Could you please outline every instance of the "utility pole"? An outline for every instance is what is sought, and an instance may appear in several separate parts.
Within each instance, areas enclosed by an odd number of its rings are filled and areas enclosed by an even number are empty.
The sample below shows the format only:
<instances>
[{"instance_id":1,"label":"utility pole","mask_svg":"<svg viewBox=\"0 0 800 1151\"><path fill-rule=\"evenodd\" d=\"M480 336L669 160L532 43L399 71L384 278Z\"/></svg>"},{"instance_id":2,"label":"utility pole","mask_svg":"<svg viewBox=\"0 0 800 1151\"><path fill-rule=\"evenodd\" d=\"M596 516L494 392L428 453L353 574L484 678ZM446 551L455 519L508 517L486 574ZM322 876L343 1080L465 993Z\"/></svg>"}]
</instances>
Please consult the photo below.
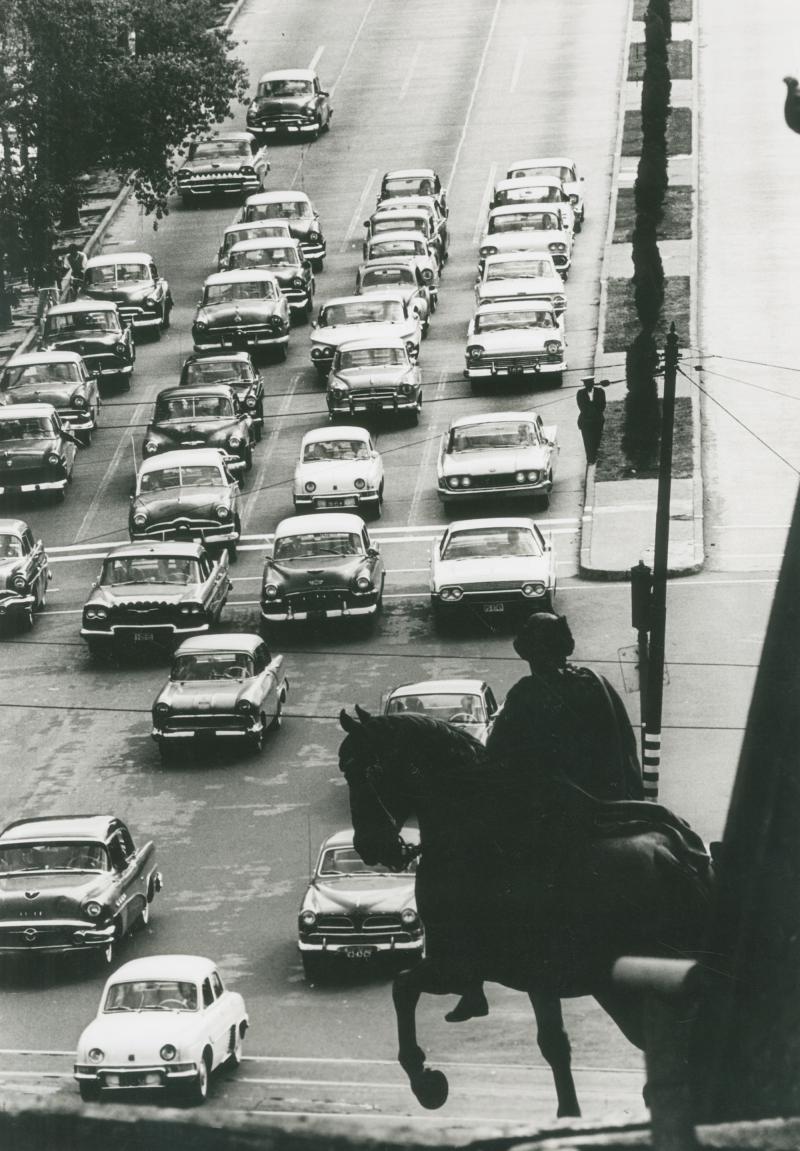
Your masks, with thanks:
<instances>
[{"instance_id":1,"label":"utility pole","mask_svg":"<svg viewBox=\"0 0 800 1151\"><path fill-rule=\"evenodd\" d=\"M642 758L644 761L645 743L645 726L647 711L647 691L649 668L649 632L651 624L652 572L651 568L641 560L636 566L630 569L631 597L631 622L637 633L638 670L640 701Z\"/></svg>"},{"instance_id":2,"label":"utility pole","mask_svg":"<svg viewBox=\"0 0 800 1151\"><path fill-rule=\"evenodd\" d=\"M661 755L661 736L665 650L666 594L668 559L672 460L675 398L678 357L678 340L673 321L666 341L665 354L664 391L662 403L660 453L654 552L652 593L650 601L650 635L646 698L645 727L643 739L643 783L646 798L655 801L658 797Z\"/></svg>"}]
</instances>

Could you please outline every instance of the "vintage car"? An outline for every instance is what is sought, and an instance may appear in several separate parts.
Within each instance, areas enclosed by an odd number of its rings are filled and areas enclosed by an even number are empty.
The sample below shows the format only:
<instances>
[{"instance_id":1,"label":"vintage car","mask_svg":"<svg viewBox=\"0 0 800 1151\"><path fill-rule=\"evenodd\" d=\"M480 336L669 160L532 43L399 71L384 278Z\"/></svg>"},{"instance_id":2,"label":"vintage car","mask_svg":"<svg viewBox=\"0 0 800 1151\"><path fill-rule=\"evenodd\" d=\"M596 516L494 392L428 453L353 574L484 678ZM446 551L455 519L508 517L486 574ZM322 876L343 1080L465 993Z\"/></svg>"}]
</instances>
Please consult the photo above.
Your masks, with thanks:
<instances>
[{"instance_id":1,"label":"vintage car","mask_svg":"<svg viewBox=\"0 0 800 1151\"><path fill-rule=\"evenodd\" d=\"M439 255L440 265L447 261L449 253L449 238L448 217L439 200L433 196L411 196L391 198L383 201L378 205L377 212L396 211L401 214L410 211L423 211L429 218Z\"/></svg>"},{"instance_id":2,"label":"vintage car","mask_svg":"<svg viewBox=\"0 0 800 1151\"><path fill-rule=\"evenodd\" d=\"M404 871L393 871L381 864L366 865L353 847L353 830L346 829L329 836L322 844L314 871L300 907L298 918L298 944L305 975L309 980L318 981L338 962L373 963L380 955L401 959L406 966L422 958L424 947L424 929L417 910L415 893L416 857ZM404 841L419 846L419 830L409 826L403 830Z\"/></svg>"},{"instance_id":3,"label":"vintage car","mask_svg":"<svg viewBox=\"0 0 800 1151\"><path fill-rule=\"evenodd\" d=\"M384 563L379 550L372 542L363 519L352 513L339 512L332 514L304 515L285 518L277 525L272 551L265 562L261 596L261 626L284 622L307 621L315 622L333 618L360 618L369 623L381 609L385 574Z\"/></svg>"},{"instance_id":4,"label":"vintage car","mask_svg":"<svg viewBox=\"0 0 800 1151\"><path fill-rule=\"evenodd\" d=\"M556 426L544 426L540 414L528 412L497 412L455 417L442 437L437 465L437 486L440 499L445 503L469 501L486 496L538 497L546 507L549 500L558 454Z\"/></svg>"},{"instance_id":5,"label":"vintage car","mask_svg":"<svg viewBox=\"0 0 800 1151\"><path fill-rule=\"evenodd\" d=\"M290 328L289 306L274 274L264 269L218 271L207 278L192 327L192 337L195 350L237 348L257 351L274 350L280 360L284 360L287 356Z\"/></svg>"},{"instance_id":6,"label":"vintage car","mask_svg":"<svg viewBox=\"0 0 800 1151\"><path fill-rule=\"evenodd\" d=\"M197 448L163 453L143 461L137 474L135 494L132 498L129 516L129 532L132 540L197 539L208 545L224 545L234 560L241 529L240 519L241 499L238 481L227 468L224 453L212 448Z\"/></svg>"},{"instance_id":7,"label":"vintage car","mask_svg":"<svg viewBox=\"0 0 800 1151\"><path fill-rule=\"evenodd\" d=\"M82 295L95 299L107 300L116 303L123 323L132 324L135 333L138 328L154 330L157 335L169 327L173 301L168 281L160 276L152 256L142 252L115 252L92 257L87 262Z\"/></svg>"},{"instance_id":8,"label":"vintage car","mask_svg":"<svg viewBox=\"0 0 800 1151\"><path fill-rule=\"evenodd\" d=\"M263 433L264 417L264 386L262 377L256 368L250 355L245 351L220 352L212 351L190 354L182 365L179 386L192 386L204 384L224 383L233 388L237 394L240 405L245 408L252 421L256 441L260 441Z\"/></svg>"},{"instance_id":9,"label":"vintage car","mask_svg":"<svg viewBox=\"0 0 800 1151\"><path fill-rule=\"evenodd\" d=\"M422 209L400 208L396 206L391 209L383 208L377 211L368 219L364 221L365 235L362 247L363 258L367 260L370 241L385 234L399 232L416 233L424 237L429 252L440 273L444 261L444 257L439 236L436 231L432 214Z\"/></svg>"},{"instance_id":10,"label":"vintage car","mask_svg":"<svg viewBox=\"0 0 800 1151\"><path fill-rule=\"evenodd\" d=\"M556 568L553 548L534 521L524 517L454 520L432 546L430 593L434 622L441 627L465 614L471 613L484 620L524 612L551 610L556 590Z\"/></svg>"},{"instance_id":11,"label":"vintage car","mask_svg":"<svg viewBox=\"0 0 800 1151\"><path fill-rule=\"evenodd\" d=\"M198 198L226 195L249 196L263 187L270 167L265 148L257 142L254 135L247 131L224 131L209 138L190 142L186 160L176 174L177 189L185 206L192 206Z\"/></svg>"},{"instance_id":12,"label":"vintage car","mask_svg":"<svg viewBox=\"0 0 800 1151\"><path fill-rule=\"evenodd\" d=\"M548 203L557 205L567 229L573 233L577 231L574 210L571 199L560 180L551 177L547 179L540 177L524 177L522 178L501 180L494 187L490 208L520 204Z\"/></svg>"},{"instance_id":13,"label":"vintage car","mask_svg":"<svg viewBox=\"0 0 800 1151\"><path fill-rule=\"evenodd\" d=\"M272 656L261 636L243 633L217 633L187 639L176 649L169 679L157 696L152 709L152 735L162 755L202 740L234 740L246 742L254 752L262 751L268 731L279 729L289 688L282 655Z\"/></svg>"},{"instance_id":14,"label":"vintage car","mask_svg":"<svg viewBox=\"0 0 800 1151\"><path fill-rule=\"evenodd\" d=\"M520 298L551 301L557 315L562 318L567 302L563 281L554 264L551 254L520 251L485 256L481 277L476 286L476 303L503 302Z\"/></svg>"},{"instance_id":15,"label":"vintage car","mask_svg":"<svg viewBox=\"0 0 800 1151\"><path fill-rule=\"evenodd\" d=\"M199 544L192 542L151 542L143 541L118 546L109 551L83 609L81 633L92 655L104 655L121 646L157 645L172 649L185 638L207 632L212 625L218 624L230 590L227 552L214 559Z\"/></svg>"},{"instance_id":16,"label":"vintage car","mask_svg":"<svg viewBox=\"0 0 800 1151\"><path fill-rule=\"evenodd\" d=\"M474 382L510 378L546 379L549 383L559 386L563 383L563 374L567 367L565 338L553 305L548 301L524 299L480 304L468 326L465 359L464 376Z\"/></svg>"},{"instance_id":17,"label":"vintage car","mask_svg":"<svg viewBox=\"0 0 800 1151\"><path fill-rule=\"evenodd\" d=\"M352 508L364 513L380 514L383 499L384 471L381 455L376 451L370 433L363 428L352 426L317 428L305 434L301 444L299 460L294 473L293 494L295 510L301 512Z\"/></svg>"},{"instance_id":18,"label":"vintage car","mask_svg":"<svg viewBox=\"0 0 800 1151\"><path fill-rule=\"evenodd\" d=\"M234 243L228 254L227 263L229 269L247 270L254 268L263 268L273 273L288 304L291 313L310 318L313 308L315 281L310 261L304 257L298 241L291 237L277 239L273 238L245 240Z\"/></svg>"},{"instance_id":19,"label":"vintage car","mask_svg":"<svg viewBox=\"0 0 800 1151\"><path fill-rule=\"evenodd\" d=\"M326 246L319 215L306 192L288 189L263 192L249 197L242 210L240 222L252 223L270 220L287 220L292 236L299 241L304 257L310 260L314 271L321 271L326 254Z\"/></svg>"},{"instance_id":20,"label":"vintage car","mask_svg":"<svg viewBox=\"0 0 800 1151\"><path fill-rule=\"evenodd\" d=\"M438 288L440 273L440 263L424 236L419 232L398 230L379 234L366 242L364 257L365 263L386 258L402 258L415 260L426 282Z\"/></svg>"},{"instance_id":21,"label":"vintage car","mask_svg":"<svg viewBox=\"0 0 800 1151\"><path fill-rule=\"evenodd\" d=\"M67 483L71 482L78 440L62 426L58 413L51 404L38 403L0 406L0 495L6 495L33 492L53 492L58 499L65 499Z\"/></svg>"},{"instance_id":22,"label":"vintage car","mask_svg":"<svg viewBox=\"0 0 800 1151\"><path fill-rule=\"evenodd\" d=\"M479 246L479 275L482 271L484 260L489 256L501 252L521 251L549 253L559 273L566 281L571 263L572 233L564 226L564 220L559 208L553 205L511 205L494 209L489 212L487 227Z\"/></svg>"},{"instance_id":23,"label":"vintage car","mask_svg":"<svg viewBox=\"0 0 800 1151\"><path fill-rule=\"evenodd\" d=\"M91 444L93 430L98 426L100 403L97 381L90 373L81 356L73 352L61 350L22 353L14 355L0 371L0 404L47 403L52 405L58 413L62 424L85 445Z\"/></svg>"},{"instance_id":24,"label":"vintage car","mask_svg":"<svg viewBox=\"0 0 800 1151\"><path fill-rule=\"evenodd\" d=\"M278 239L291 238L291 230L287 220L270 220L257 223L235 223L227 227L223 233L217 256L218 270L222 272L227 266L227 255L233 245L238 242L251 239L274 238Z\"/></svg>"},{"instance_id":25,"label":"vintage car","mask_svg":"<svg viewBox=\"0 0 800 1151\"><path fill-rule=\"evenodd\" d=\"M577 175L575 161L565 157L546 157L514 161L507 171L507 178L538 177L554 176L561 181L570 198L576 217L576 231L580 231L585 218L585 207L583 194L580 186L584 178Z\"/></svg>"},{"instance_id":26,"label":"vintage car","mask_svg":"<svg viewBox=\"0 0 800 1151\"><path fill-rule=\"evenodd\" d=\"M321 307L311 335L311 359L320 378L326 379L332 366L336 349L343 343L361 339L370 339L376 334L402 340L410 357L416 361L422 337L422 325L418 314L414 308L409 306L402 291L385 290L367 295L339 297L328 301Z\"/></svg>"},{"instance_id":27,"label":"vintage car","mask_svg":"<svg viewBox=\"0 0 800 1151\"><path fill-rule=\"evenodd\" d=\"M422 337L426 336L432 315L438 303L438 284L430 268L423 270L414 257L397 257L372 260L359 266L356 277L355 294L361 295L388 290L403 292L408 305L419 314L422 325Z\"/></svg>"},{"instance_id":28,"label":"vintage car","mask_svg":"<svg viewBox=\"0 0 800 1151\"><path fill-rule=\"evenodd\" d=\"M151 901L162 888L162 877L156 865L154 844L149 841L137 848L129 830L121 820L108 815L94 814L38 817L17 820L0 831L0 956L15 957L82 952L98 955L111 964L116 943L137 926L149 923Z\"/></svg>"},{"instance_id":29,"label":"vintage car","mask_svg":"<svg viewBox=\"0 0 800 1151\"><path fill-rule=\"evenodd\" d=\"M483 743L485 743L498 707L494 694L486 682L475 678L451 678L445 679L421 681L399 685L388 692L382 701L382 711L384 715L415 713L454 724Z\"/></svg>"},{"instance_id":30,"label":"vintage car","mask_svg":"<svg viewBox=\"0 0 800 1151\"><path fill-rule=\"evenodd\" d=\"M131 326L123 323L117 305L111 301L101 300L91 301L85 298L51 307L46 314L39 344L40 350L65 350L74 352L82 357L90 373L100 380L113 379L122 383L124 387L129 388L136 354Z\"/></svg>"},{"instance_id":31,"label":"vintage car","mask_svg":"<svg viewBox=\"0 0 800 1151\"><path fill-rule=\"evenodd\" d=\"M156 398L154 413L145 433L142 449L144 458L180 449L217 448L223 453L227 470L244 481L244 473L252 468L252 450L255 437L252 421L245 408L239 402L235 389L224 383L173 387L161 391Z\"/></svg>"},{"instance_id":32,"label":"vintage car","mask_svg":"<svg viewBox=\"0 0 800 1151\"><path fill-rule=\"evenodd\" d=\"M284 135L305 138L317 138L321 132L329 130L333 113L329 92L323 90L316 72L307 68L300 68L266 72L259 79L255 96L247 111L246 119L248 130L261 137Z\"/></svg>"},{"instance_id":33,"label":"vintage car","mask_svg":"<svg viewBox=\"0 0 800 1151\"><path fill-rule=\"evenodd\" d=\"M242 996L226 989L216 965L209 959L188 955L153 955L124 963L106 982L96 1017L80 1034L73 1073L84 1101L98 1100L101 1090L139 1088L164 1090L181 1101L200 1105L207 1097L210 1075L224 1064L236 1069L242 1061L243 1040L250 1023Z\"/></svg>"},{"instance_id":34,"label":"vintage car","mask_svg":"<svg viewBox=\"0 0 800 1151\"><path fill-rule=\"evenodd\" d=\"M413 196L432 196L436 198L445 214L447 214L447 198L439 177L433 168L391 170L383 175L377 200L378 205L388 200Z\"/></svg>"},{"instance_id":35,"label":"vintage car","mask_svg":"<svg viewBox=\"0 0 800 1151\"><path fill-rule=\"evenodd\" d=\"M407 415L413 426L417 425L422 405L422 377L415 360L411 356L403 339L396 337L389 326L388 330L379 330L373 337L343 342L336 350L327 386L327 403L331 420L341 417L388 415Z\"/></svg>"},{"instance_id":36,"label":"vintage car","mask_svg":"<svg viewBox=\"0 0 800 1151\"><path fill-rule=\"evenodd\" d=\"M42 541L34 539L31 529L25 521L18 519L0 519L0 627L16 626L29 629L33 626L35 612L43 609L46 604L48 583L51 573Z\"/></svg>"}]
</instances>

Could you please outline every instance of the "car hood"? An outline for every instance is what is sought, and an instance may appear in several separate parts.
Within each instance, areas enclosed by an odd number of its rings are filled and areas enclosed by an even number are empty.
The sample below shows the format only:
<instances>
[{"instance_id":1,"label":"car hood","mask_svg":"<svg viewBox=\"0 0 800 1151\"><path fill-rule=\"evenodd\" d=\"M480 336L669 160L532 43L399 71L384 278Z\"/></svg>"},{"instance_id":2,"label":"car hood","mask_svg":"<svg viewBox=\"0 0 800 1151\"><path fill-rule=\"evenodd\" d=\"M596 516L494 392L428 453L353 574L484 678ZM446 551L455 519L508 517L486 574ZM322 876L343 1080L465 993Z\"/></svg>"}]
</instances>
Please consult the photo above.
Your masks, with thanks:
<instances>
[{"instance_id":1,"label":"car hood","mask_svg":"<svg viewBox=\"0 0 800 1151\"><path fill-rule=\"evenodd\" d=\"M48 382L22 385L0 395L0 403L47 403L58 409L71 406L72 397L77 394L84 394L86 390L73 382Z\"/></svg>"},{"instance_id":2,"label":"car hood","mask_svg":"<svg viewBox=\"0 0 800 1151\"><path fill-rule=\"evenodd\" d=\"M570 244L569 237L565 233L554 230L520 230L486 234L481 238L480 247L493 247L499 252L523 250L538 251L549 251L549 244L558 242L564 243L568 253Z\"/></svg>"},{"instance_id":3,"label":"car hood","mask_svg":"<svg viewBox=\"0 0 800 1151\"><path fill-rule=\"evenodd\" d=\"M172 1043L178 1050L177 1061L188 1061L192 1056L187 1047L199 1033L201 1024L200 1013L163 1010L149 1010L138 1012L115 1012L100 1016L91 1022L81 1035L78 1046L78 1060L86 1063L88 1049L98 1047L105 1053L104 1066L163 1063L159 1053L162 1046Z\"/></svg>"},{"instance_id":4,"label":"car hood","mask_svg":"<svg viewBox=\"0 0 800 1151\"><path fill-rule=\"evenodd\" d=\"M101 585L94 589L89 602L97 604L113 605L123 603L128 605L160 603L165 604L176 604L185 599L195 601L199 593L198 585L182 585L144 584L118 585L116 591L112 586Z\"/></svg>"},{"instance_id":5,"label":"car hood","mask_svg":"<svg viewBox=\"0 0 800 1151\"><path fill-rule=\"evenodd\" d=\"M415 877L388 877L383 883L380 876L344 876L338 879L315 881L308 889L304 905L318 911L339 913L360 912L400 912L404 907L415 906Z\"/></svg>"},{"instance_id":6,"label":"car hood","mask_svg":"<svg viewBox=\"0 0 800 1151\"><path fill-rule=\"evenodd\" d=\"M244 682L215 680L215 681L168 682L159 695L157 702L167 703L170 707L181 711L188 710L219 712L228 712L233 711L238 700L245 695L253 681Z\"/></svg>"},{"instance_id":7,"label":"car hood","mask_svg":"<svg viewBox=\"0 0 800 1151\"><path fill-rule=\"evenodd\" d=\"M436 581L439 586L455 583L459 584L478 583L493 584L519 581L521 583L533 580L547 581L549 570L549 561L544 557L520 557L516 556L494 557L473 557L455 560L440 560L436 565Z\"/></svg>"},{"instance_id":8,"label":"car hood","mask_svg":"<svg viewBox=\"0 0 800 1151\"><path fill-rule=\"evenodd\" d=\"M266 113L295 112L313 106L315 98L307 96L294 97L262 96L255 98L250 108L257 113Z\"/></svg>"},{"instance_id":9,"label":"car hood","mask_svg":"<svg viewBox=\"0 0 800 1151\"><path fill-rule=\"evenodd\" d=\"M157 289L152 282L136 282L126 287L107 288L93 287L84 290L84 294L90 298L106 300L121 303L141 300L150 295Z\"/></svg>"},{"instance_id":10,"label":"car hood","mask_svg":"<svg viewBox=\"0 0 800 1151\"><path fill-rule=\"evenodd\" d=\"M201 320L212 326L232 323L237 324L260 323L267 317L280 313L281 300L244 300L237 302L223 302L204 305L196 312L195 323Z\"/></svg>"},{"instance_id":11,"label":"car hood","mask_svg":"<svg viewBox=\"0 0 800 1151\"><path fill-rule=\"evenodd\" d=\"M160 424L153 424L148 426L145 438L158 438L176 444L189 444L201 441L205 443L212 438L220 435L225 436L239 428L239 417L232 417L218 420L188 421L178 421Z\"/></svg>"},{"instance_id":12,"label":"car hood","mask_svg":"<svg viewBox=\"0 0 800 1151\"><path fill-rule=\"evenodd\" d=\"M226 157L215 160L204 159L196 160L187 160L181 169L193 174L208 174L223 171L240 170L244 165L252 166L248 161L239 157Z\"/></svg>"},{"instance_id":13,"label":"car hood","mask_svg":"<svg viewBox=\"0 0 800 1151\"><path fill-rule=\"evenodd\" d=\"M151 517L170 512L199 512L208 511L221 502L228 502L229 493L227 488L207 487L198 487L190 490L182 489L172 489L166 492L145 493L136 497L133 505L134 511L141 510L146 511Z\"/></svg>"},{"instance_id":14,"label":"car hood","mask_svg":"<svg viewBox=\"0 0 800 1151\"><path fill-rule=\"evenodd\" d=\"M278 576L289 589L303 586L340 587L344 582L348 582L358 574L362 568L365 559L361 556L320 556L296 561L280 562L270 561L265 578Z\"/></svg>"},{"instance_id":15,"label":"car hood","mask_svg":"<svg viewBox=\"0 0 800 1151\"><path fill-rule=\"evenodd\" d=\"M312 344L320 344L335 347L346 341L364 339L369 339L379 334L383 328L388 331L392 337L402 337L411 336L412 326L406 319L394 322L383 320L378 321L357 323L346 325L334 325L315 329L312 338Z\"/></svg>"},{"instance_id":16,"label":"car hood","mask_svg":"<svg viewBox=\"0 0 800 1151\"><path fill-rule=\"evenodd\" d=\"M64 338L57 336L45 336L39 346L41 351L49 349L71 351L82 354L98 350L103 350L123 341L125 337L123 331L115 332L109 331L89 334L72 338Z\"/></svg>"},{"instance_id":17,"label":"car hood","mask_svg":"<svg viewBox=\"0 0 800 1151\"><path fill-rule=\"evenodd\" d=\"M392 385L405 380L410 374L407 364L398 366L371 368L355 368L336 372L335 378L343 381L351 387L361 387L373 385Z\"/></svg>"},{"instance_id":18,"label":"car hood","mask_svg":"<svg viewBox=\"0 0 800 1151\"><path fill-rule=\"evenodd\" d=\"M556 328L542 329L538 328L516 329L509 328L497 331L478 332L470 335L470 342L475 342L481 345L488 351L527 351L542 350L547 342L557 340L563 344L563 338L560 331Z\"/></svg>"},{"instance_id":19,"label":"car hood","mask_svg":"<svg viewBox=\"0 0 800 1151\"><path fill-rule=\"evenodd\" d=\"M505 473L520 470L542 469L547 466L548 453L543 447L537 446L517 449L494 449L454 454L447 453L443 456L442 467L445 475L459 475L490 474L495 471Z\"/></svg>"},{"instance_id":20,"label":"car hood","mask_svg":"<svg viewBox=\"0 0 800 1151\"><path fill-rule=\"evenodd\" d=\"M8 461L6 460L31 463L34 459L38 460L51 452L57 452L61 454L62 447L60 439L54 436L33 440L28 439L22 440L5 440L0 447L0 461Z\"/></svg>"},{"instance_id":21,"label":"car hood","mask_svg":"<svg viewBox=\"0 0 800 1151\"><path fill-rule=\"evenodd\" d=\"M17 916L34 920L56 914L61 914L72 917L83 902L102 893L108 882L108 873L102 873L81 871L69 872L64 871L44 872L39 871L0 876L0 916L7 918Z\"/></svg>"},{"instance_id":22,"label":"car hood","mask_svg":"<svg viewBox=\"0 0 800 1151\"><path fill-rule=\"evenodd\" d=\"M295 475L297 482L308 482L313 481L319 487L323 486L327 488L334 484L350 488L356 478L366 478L370 470L370 460L345 460L341 461L321 461L298 464Z\"/></svg>"},{"instance_id":23,"label":"car hood","mask_svg":"<svg viewBox=\"0 0 800 1151\"><path fill-rule=\"evenodd\" d=\"M565 292L563 283L560 278L541 277L543 278L512 278L488 281L479 284L478 293L481 300L504 300L521 297L550 298L555 295L564 296Z\"/></svg>"}]
</instances>

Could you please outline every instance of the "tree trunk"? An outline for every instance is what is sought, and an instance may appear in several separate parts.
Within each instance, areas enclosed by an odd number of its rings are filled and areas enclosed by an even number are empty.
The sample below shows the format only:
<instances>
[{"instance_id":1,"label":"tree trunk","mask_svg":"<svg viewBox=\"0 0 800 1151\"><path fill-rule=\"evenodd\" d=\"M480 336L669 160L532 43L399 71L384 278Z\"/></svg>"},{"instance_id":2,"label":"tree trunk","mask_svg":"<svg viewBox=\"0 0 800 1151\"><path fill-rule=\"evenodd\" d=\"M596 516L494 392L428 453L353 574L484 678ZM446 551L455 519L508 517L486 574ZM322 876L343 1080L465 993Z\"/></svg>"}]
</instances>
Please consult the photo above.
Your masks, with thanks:
<instances>
[{"instance_id":1,"label":"tree trunk","mask_svg":"<svg viewBox=\"0 0 800 1151\"><path fill-rule=\"evenodd\" d=\"M73 230L79 228L81 223L79 211L82 199L77 189L73 187L64 191L61 203L61 209L59 227L64 230Z\"/></svg>"}]
</instances>

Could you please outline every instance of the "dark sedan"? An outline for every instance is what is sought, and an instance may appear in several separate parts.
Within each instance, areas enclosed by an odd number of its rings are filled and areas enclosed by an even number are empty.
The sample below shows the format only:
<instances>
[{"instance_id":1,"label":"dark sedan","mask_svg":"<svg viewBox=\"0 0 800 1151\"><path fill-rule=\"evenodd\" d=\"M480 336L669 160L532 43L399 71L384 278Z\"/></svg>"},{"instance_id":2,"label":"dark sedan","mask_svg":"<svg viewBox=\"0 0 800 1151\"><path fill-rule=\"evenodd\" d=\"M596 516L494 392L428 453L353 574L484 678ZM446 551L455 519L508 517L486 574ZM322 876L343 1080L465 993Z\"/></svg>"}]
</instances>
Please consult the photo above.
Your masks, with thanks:
<instances>
[{"instance_id":1,"label":"dark sedan","mask_svg":"<svg viewBox=\"0 0 800 1151\"><path fill-rule=\"evenodd\" d=\"M281 135L303 138L314 138L329 129L333 112L328 91L323 90L316 72L311 69L301 68L266 72L259 80L255 96L247 112L247 126L251 132L260 136Z\"/></svg>"},{"instance_id":2,"label":"dark sedan","mask_svg":"<svg viewBox=\"0 0 800 1151\"><path fill-rule=\"evenodd\" d=\"M234 559L241 529L239 483L227 468L224 455L218 449L196 448L166 452L144 460L139 469L129 515L129 532L131 540L200 540L209 545L223 545Z\"/></svg>"},{"instance_id":3,"label":"dark sedan","mask_svg":"<svg viewBox=\"0 0 800 1151\"><path fill-rule=\"evenodd\" d=\"M15 625L28 629L33 626L34 612L43 609L46 603L48 582L51 577L47 556L41 540L34 540L33 532L25 521L18 519L0 519L0 626Z\"/></svg>"},{"instance_id":4,"label":"dark sedan","mask_svg":"<svg viewBox=\"0 0 800 1151\"><path fill-rule=\"evenodd\" d=\"M241 214L241 222L250 223L267 220L285 220L289 225L292 236L299 242L305 258L311 260L314 271L321 272L326 254L326 242L323 234L319 215L306 192L289 189L264 192L248 197Z\"/></svg>"},{"instance_id":5,"label":"dark sedan","mask_svg":"<svg viewBox=\"0 0 800 1151\"><path fill-rule=\"evenodd\" d=\"M206 281L192 327L192 337L196 351L235 349L246 349L252 352L274 349L279 359L284 360L287 356L290 328L289 307L273 272L257 268L245 271L236 270L212 274Z\"/></svg>"},{"instance_id":6,"label":"dark sedan","mask_svg":"<svg viewBox=\"0 0 800 1151\"><path fill-rule=\"evenodd\" d=\"M122 321L133 326L134 330L141 328L155 331L156 336L169 327L173 301L169 284L159 273L152 256L143 252L114 252L92 257L86 267L82 295L94 299L116 302Z\"/></svg>"},{"instance_id":7,"label":"dark sedan","mask_svg":"<svg viewBox=\"0 0 800 1151\"><path fill-rule=\"evenodd\" d=\"M256 267L266 269L274 274L289 305L291 312L308 319L312 314L315 282L310 261L304 257L298 241L293 238L287 239L264 238L239 241L232 246L227 257L227 265L229 269L245 270Z\"/></svg>"},{"instance_id":8,"label":"dark sedan","mask_svg":"<svg viewBox=\"0 0 800 1151\"><path fill-rule=\"evenodd\" d=\"M53 306L46 314L43 333L39 343L40 350L62 349L77 353L83 358L90 372L100 380L109 379L119 380L129 389L136 354L131 327L123 323L116 303L105 300L80 299L73 302Z\"/></svg>"},{"instance_id":9,"label":"dark sedan","mask_svg":"<svg viewBox=\"0 0 800 1151\"><path fill-rule=\"evenodd\" d=\"M235 390L226 384L198 385L192 387L180 386L163 390L157 396L153 418L146 431L143 444L143 456L148 457L178 449L214 447L223 452L228 470L243 478L243 473L252 468L252 445L254 437L251 418L240 404Z\"/></svg>"},{"instance_id":10,"label":"dark sedan","mask_svg":"<svg viewBox=\"0 0 800 1151\"><path fill-rule=\"evenodd\" d=\"M230 131L190 143L186 160L176 176L178 190L185 206L191 206L200 198L229 195L248 196L263 186L270 168L265 150L250 132Z\"/></svg>"},{"instance_id":11,"label":"dark sedan","mask_svg":"<svg viewBox=\"0 0 800 1151\"><path fill-rule=\"evenodd\" d=\"M72 478L77 441L63 426L55 409L49 404L19 404L0 407L0 495L36 492L53 492L59 500L64 498L66 487Z\"/></svg>"},{"instance_id":12,"label":"dark sedan","mask_svg":"<svg viewBox=\"0 0 800 1151\"><path fill-rule=\"evenodd\" d=\"M223 352L211 351L203 353L194 353L187 357L182 367L179 382L181 386L189 386L220 383L227 384L235 390L240 404L251 417L256 441L261 441L264 421L264 387L263 380L250 355L245 351Z\"/></svg>"},{"instance_id":13,"label":"dark sedan","mask_svg":"<svg viewBox=\"0 0 800 1151\"><path fill-rule=\"evenodd\" d=\"M0 372L0 403L49 403L56 409L64 426L78 437L85 446L91 443L93 430L98 426L100 403L96 378L90 374L82 357L73 352L60 350L31 352L14 355Z\"/></svg>"}]
</instances>

